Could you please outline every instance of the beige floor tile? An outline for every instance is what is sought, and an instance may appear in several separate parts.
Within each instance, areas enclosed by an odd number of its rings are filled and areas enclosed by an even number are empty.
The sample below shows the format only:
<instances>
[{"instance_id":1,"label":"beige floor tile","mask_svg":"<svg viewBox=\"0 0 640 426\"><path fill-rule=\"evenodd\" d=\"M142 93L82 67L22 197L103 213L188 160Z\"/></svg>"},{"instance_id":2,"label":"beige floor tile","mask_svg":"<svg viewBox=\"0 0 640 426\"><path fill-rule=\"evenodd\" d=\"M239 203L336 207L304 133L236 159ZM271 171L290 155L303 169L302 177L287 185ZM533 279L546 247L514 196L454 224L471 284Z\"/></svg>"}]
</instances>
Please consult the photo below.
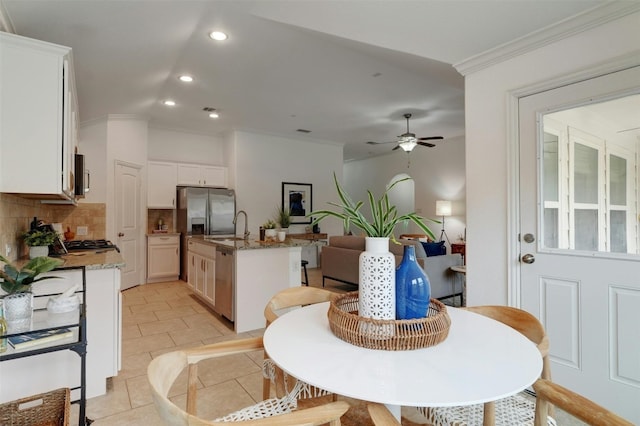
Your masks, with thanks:
<instances>
[{"instance_id":1,"label":"beige floor tile","mask_svg":"<svg viewBox=\"0 0 640 426\"><path fill-rule=\"evenodd\" d=\"M141 337L127 340L123 340L122 351L122 357L139 353L154 351L165 348L170 348L175 346L175 341L166 333Z\"/></svg>"},{"instance_id":2,"label":"beige floor tile","mask_svg":"<svg viewBox=\"0 0 640 426\"><path fill-rule=\"evenodd\" d=\"M154 312L149 312L133 313L123 310L122 319L123 325L136 325L144 323L157 321L158 319Z\"/></svg>"},{"instance_id":3,"label":"beige floor tile","mask_svg":"<svg viewBox=\"0 0 640 426\"><path fill-rule=\"evenodd\" d=\"M101 419L118 413L126 412L132 408L130 402L128 393L125 382L114 378L114 379L109 380L107 394L99 397L92 398L87 401L87 407L86 409L87 417L93 420Z\"/></svg>"},{"instance_id":4,"label":"beige floor tile","mask_svg":"<svg viewBox=\"0 0 640 426\"><path fill-rule=\"evenodd\" d=\"M161 311L166 311L172 309L166 302L162 301L161 302L149 303L141 305L134 305L128 306L132 313L154 312Z\"/></svg>"},{"instance_id":5,"label":"beige floor tile","mask_svg":"<svg viewBox=\"0 0 640 426\"><path fill-rule=\"evenodd\" d=\"M232 380L213 386L204 388L198 391L197 403L198 409L198 416L207 419L214 419L240 409L254 404L255 402L247 392L242 387L238 382ZM186 396L181 396L172 399L176 405L184 408L186 403Z\"/></svg>"},{"instance_id":6,"label":"beige floor tile","mask_svg":"<svg viewBox=\"0 0 640 426\"><path fill-rule=\"evenodd\" d=\"M206 360L199 363L198 376L205 387L211 386L223 382L236 378L259 372L262 370L251 358L244 354L239 354Z\"/></svg>"},{"instance_id":7,"label":"beige floor tile","mask_svg":"<svg viewBox=\"0 0 640 426\"><path fill-rule=\"evenodd\" d=\"M92 424L92 426L128 426L139 425L152 426L164 424L153 404L133 409L107 417L99 419Z\"/></svg>"},{"instance_id":8,"label":"beige floor tile","mask_svg":"<svg viewBox=\"0 0 640 426\"><path fill-rule=\"evenodd\" d=\"M158 310L154 312L159 320L165 320L169 319L180 318L198 313L197 306L185 305L171 309L172 308L162 310ZM166 305L169 306L168 302Z\"/></svg>"},{"instance_id":9,"label":"beige floor tile","mask_svg":"<svg viewBox=\"0 0 640 426\"><path fill-rule=\"evenodd\" d=\"M147 371L147 367L152 358L151 354L148 352L143 352L122 357L122 367L117 376L118 379L126 379L138 376L146 376Z\"/></svg>"},{"instance_id":10,"label":"beige floor tile","mask_svg":"<svg viewBox=\"0 0 640 426\"><path fill-rule=\"evenodd\" d=\"M139 324L138 326L142 335L142 336L146 336L168 332L180 332L184 330L188 329L187 324L179 318L173 318L175 319L162 320L154 322Z\"/></svg>"},{"instance_id":11,"label":"beige floor tile","mask_svg":"<svg viewBox=\"0 0 640 426\"><path fill-rule=\"evenodd\" d=\"M122 330L122 338L123 340L136 338L142 336L140 329L138 325L124 325L123 323Z\"/></svg>"},{"instance_id":12,"label":"beige floor tile","mask_svg":"<svg viewBox=\"0 0 640 426\"><path fill-rule=\"evenodd\" d=\"M145 297L138 293L136 294L130 294L123 297L123 306L139 305L147 303ZM125 294L124 292L123 295Z\"/></svg>"},{"instance_id":13,"label":"beige floor tile","mask_svg":"<svg viewBox=\"0 0 640 426\"><path fill-rule=\"evenodd\" d=\"M262 401L262 396L263 378L262 371L257 373L251 374L246 376L240 377L236 379L238 382L251 397L256 401Z\"/></svg>"},{"instance_id":14,"label":"beige floor tile","mask_svg":"<svg viewBox=\"0 0 640 426\"><path fill-rule=\"evenodd\" d=\"M204 340L223 335L216 327L210 326L202 326L197 328L186 328L183 330L169 332L169 334L174 341L176 345L181 345L189 343L195 344Z\"/></svg>"}]
</instances>

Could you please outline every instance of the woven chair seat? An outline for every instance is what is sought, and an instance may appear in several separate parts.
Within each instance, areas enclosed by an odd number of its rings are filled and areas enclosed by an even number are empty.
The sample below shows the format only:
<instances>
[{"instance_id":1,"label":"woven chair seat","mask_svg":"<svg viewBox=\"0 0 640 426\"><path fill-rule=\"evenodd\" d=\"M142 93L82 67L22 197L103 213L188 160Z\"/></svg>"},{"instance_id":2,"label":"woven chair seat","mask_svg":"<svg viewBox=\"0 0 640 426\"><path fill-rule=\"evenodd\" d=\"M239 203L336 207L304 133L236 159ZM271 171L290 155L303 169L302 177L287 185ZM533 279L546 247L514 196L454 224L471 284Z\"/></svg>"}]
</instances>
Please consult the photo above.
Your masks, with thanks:
<instances>
[{"instance_id":1,"label":"woven chair seat","mask_svg":"<svg viewBox=\"0 0 640 426\"><path fill-rule=\"evenodd\" d=\"M417 407L417 409L429 422L435 426L479 426L483 425L484 404L476 404L468 406L440 407L433 408ZM534 424L535 408L535 400L520 393L510 397L495 401L496 419L495 426L525 426ZM556 426L556 422L552 417L548 417L548 426Z\"/></svg>"},{"instance_id":2,"label":"woven chair seat","mask_svg":"<svg viewBox=\"0 0 640 426\"><path fill-rule=\"evenodd\" d=\"M285 392L296 400L308 399L331 395L332 393L320 388L311 385L307 383L292 377L283 372L284 376L284 380ZM268 379L273 383L275 383L276 377L276 366L271 359L268 358L263 361L262 373L264 378ZM293 390L289 393L288 386L290 376L295 380L295 384Z\"/></svg>"}]
</instances>

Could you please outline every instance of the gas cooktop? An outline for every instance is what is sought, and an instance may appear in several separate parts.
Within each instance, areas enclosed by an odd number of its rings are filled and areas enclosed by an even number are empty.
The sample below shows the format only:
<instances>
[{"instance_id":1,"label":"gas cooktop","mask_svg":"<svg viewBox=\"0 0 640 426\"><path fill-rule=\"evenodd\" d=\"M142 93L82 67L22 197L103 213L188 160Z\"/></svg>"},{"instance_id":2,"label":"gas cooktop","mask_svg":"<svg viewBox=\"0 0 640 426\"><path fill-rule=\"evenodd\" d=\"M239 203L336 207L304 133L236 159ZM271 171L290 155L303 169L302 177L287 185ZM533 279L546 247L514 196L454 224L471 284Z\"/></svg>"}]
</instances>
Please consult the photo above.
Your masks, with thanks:
<instances>
[{"instance_id":1,"label":"gas cooktop","mask_svg":"<svg viewBox=\"0 0 640 426\"><path fill-rule=\"evenodd\" d=\"M102 250L106 251L111 250L115 250L119 251L118 247L109 240L101 239L95 240L77 240L65 241L64 245L67 251L98 251Z\"/></svg>"}]
</instances>

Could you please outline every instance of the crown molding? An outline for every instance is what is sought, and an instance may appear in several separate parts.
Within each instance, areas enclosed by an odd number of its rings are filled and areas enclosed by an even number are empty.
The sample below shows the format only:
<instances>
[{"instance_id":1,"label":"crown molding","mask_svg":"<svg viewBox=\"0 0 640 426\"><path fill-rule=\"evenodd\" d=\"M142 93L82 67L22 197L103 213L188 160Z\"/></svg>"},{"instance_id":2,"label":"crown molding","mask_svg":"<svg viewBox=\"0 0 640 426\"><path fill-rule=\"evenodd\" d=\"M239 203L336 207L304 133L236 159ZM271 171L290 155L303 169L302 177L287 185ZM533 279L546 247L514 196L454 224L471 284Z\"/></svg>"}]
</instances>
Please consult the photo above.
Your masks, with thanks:
<instances>
[{"instance_id":1,"label":"crown molding","mask_svg":"<svg viewBox=\"0 0 640 426\"><path fill-rule=\"evenodd\" d=\"M630 1L613 1L596 7L548 26L524 36L496 47L452 65L459 73L465 76L550 44L591 29L620 18L640 11L640 2Z\"/></svg>"}]
</instances>

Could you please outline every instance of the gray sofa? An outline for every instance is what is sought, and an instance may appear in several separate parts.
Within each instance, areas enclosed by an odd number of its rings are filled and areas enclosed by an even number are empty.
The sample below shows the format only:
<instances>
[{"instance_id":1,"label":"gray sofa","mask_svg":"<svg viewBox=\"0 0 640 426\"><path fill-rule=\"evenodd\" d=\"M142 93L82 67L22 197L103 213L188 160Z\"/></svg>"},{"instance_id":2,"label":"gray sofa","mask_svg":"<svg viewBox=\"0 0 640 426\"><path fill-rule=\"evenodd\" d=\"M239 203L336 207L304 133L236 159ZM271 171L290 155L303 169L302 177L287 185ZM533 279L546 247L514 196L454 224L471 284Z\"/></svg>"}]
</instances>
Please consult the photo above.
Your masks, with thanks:
<instances>
[{"instance_id":1,"label":"gray sofa","mask_svg":"<svg viewBox=\"0 0 640 426\"><path fill-rule=\"evenodd\" d=\"M446 299L460 296L461 304L463 304L463 283L449 267L462 265L462 258L460 254L455 254L427 257L420 241L400 239L401 244L389 243L389 250L396 257L396 267L401 262L405 244L413 245L416 250L416 258L427 274L431 285L431 298ZM333 236L329 238L329 245L322 247L321 264L323 283L324 288L326 279L333 280L357 286L359 281L359 255L365 248L365 238L357 236Z\"/></svg>"}]
</instances>

